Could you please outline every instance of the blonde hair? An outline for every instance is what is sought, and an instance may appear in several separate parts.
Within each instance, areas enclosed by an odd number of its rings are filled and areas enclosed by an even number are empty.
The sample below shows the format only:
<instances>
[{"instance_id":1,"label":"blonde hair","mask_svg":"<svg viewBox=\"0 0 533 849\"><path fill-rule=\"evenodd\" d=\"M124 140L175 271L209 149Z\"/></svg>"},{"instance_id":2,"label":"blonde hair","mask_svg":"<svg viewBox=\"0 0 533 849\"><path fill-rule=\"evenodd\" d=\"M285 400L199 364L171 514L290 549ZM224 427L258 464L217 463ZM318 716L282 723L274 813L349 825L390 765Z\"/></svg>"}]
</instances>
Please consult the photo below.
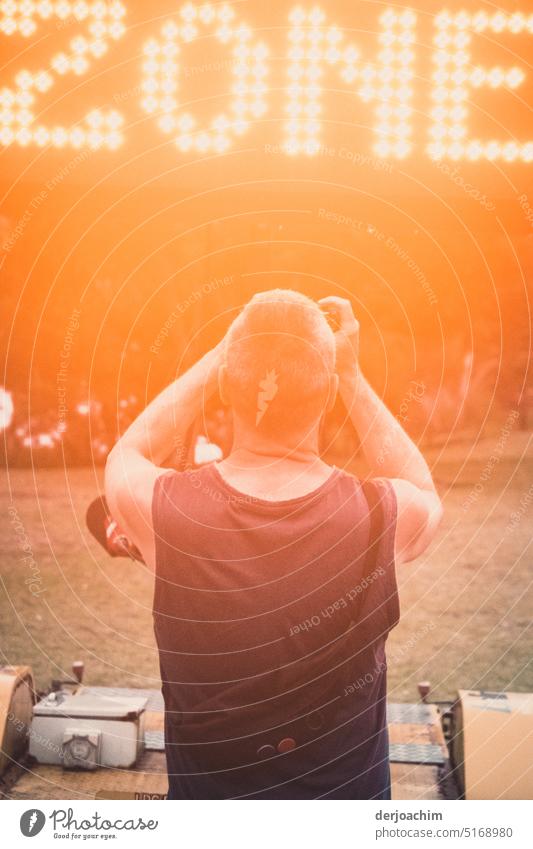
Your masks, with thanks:
<instances>
[{"instance_id":1,"label":"blonde hair","mask_svg":"<svg viewBox=\"0 0 533 849\"><path fill-rule=\"evenodd\" d=\"M230 402L235 412L249 423L253 423L272 436L303 431L321 417L328 399L331 375L335 366L335 342L333 333L320 307L308 297L294 290L276 289L256 294L244 308L231 327L227 337L225 357Z\"/></svg>"}]
</instances>

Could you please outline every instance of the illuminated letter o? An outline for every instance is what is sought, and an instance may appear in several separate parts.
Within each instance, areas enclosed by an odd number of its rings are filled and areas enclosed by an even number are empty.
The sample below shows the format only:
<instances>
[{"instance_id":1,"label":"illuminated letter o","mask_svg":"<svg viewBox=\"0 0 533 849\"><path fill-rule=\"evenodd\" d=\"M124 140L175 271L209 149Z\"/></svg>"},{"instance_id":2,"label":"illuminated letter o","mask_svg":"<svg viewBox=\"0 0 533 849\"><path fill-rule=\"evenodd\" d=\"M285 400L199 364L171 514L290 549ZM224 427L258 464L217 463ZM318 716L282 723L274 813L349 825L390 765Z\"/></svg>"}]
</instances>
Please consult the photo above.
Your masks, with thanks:
<instances>
[{"instance_id":1,"label":"illuminated letter o","mask_svg":"<svg viewBox=\"0 0 533 849\"><path fill-rule=\"evenodd\" d=\"M145 74L142 85L143 94L142 107L149 114L159 113L158 125L165 133L173 134L178 148L183 151L194 149L200 152L223 152L229 147L232 135L240 135L247 129L250 118L260 118L266 111L265 95L267 90L265 79L267 72L265 60L269 52L263 43L251 43L251 30L246 25L234 22L234 11L227 5L216 7L206 4L199 7L187 2L180 10L181 23L167 21L162 28L160 40L152 39L145 44L143 69ZM232 72L234 77L233 98L230 114L223 113L215 116L207 128L198 127L196 120L190 112L180 111L176 97L179 66L177 60L180 50L180 43L187 43L196 38L201 27L210 29L221 43L232 44Z\"/></svg>"}]
</instances>

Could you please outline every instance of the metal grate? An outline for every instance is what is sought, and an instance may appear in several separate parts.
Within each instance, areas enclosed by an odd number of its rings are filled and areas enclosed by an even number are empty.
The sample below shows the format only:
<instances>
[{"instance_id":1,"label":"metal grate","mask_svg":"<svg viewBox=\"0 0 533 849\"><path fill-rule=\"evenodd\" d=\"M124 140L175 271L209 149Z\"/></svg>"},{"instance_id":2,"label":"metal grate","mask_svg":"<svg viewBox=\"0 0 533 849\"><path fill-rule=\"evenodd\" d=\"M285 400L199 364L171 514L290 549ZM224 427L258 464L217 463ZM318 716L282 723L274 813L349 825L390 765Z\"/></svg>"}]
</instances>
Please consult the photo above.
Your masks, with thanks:
<instances>
[{"instance_id":1,"label":"metal grate","mask_svg":"<svg viewBox=\"0 0 533 849\"><path fill-rule=\"evenodd\" d=\"M388 723L410 724L417 724L422 725L434 722L434 715L431 710L431 706L421 703L387 703L387 719Z\"/></svg>"},{"instance_id":2,"label":"metal grate","mask_svg":"<svg viewBox=\"0 0 533 849\"><path fill-rule=\"evenodd\" d=\"M389 747L389 758L391 763L405 763L428 764L439 765L444 764L445 760L442 750L439 745L427 744L405 743L391 743Z\"/></svg>"},{"instance_id":3,"label":"metal grate","mask_svg":"<svg viewBox=\"0 0 533 849\"><path fill-rule=\"evenodd\" d=\"M155 730L151 731L146 730L144 734L145 749L153 751L164 751L165 747L164 740L164 732Z\"/></svg>"}]
</instances>

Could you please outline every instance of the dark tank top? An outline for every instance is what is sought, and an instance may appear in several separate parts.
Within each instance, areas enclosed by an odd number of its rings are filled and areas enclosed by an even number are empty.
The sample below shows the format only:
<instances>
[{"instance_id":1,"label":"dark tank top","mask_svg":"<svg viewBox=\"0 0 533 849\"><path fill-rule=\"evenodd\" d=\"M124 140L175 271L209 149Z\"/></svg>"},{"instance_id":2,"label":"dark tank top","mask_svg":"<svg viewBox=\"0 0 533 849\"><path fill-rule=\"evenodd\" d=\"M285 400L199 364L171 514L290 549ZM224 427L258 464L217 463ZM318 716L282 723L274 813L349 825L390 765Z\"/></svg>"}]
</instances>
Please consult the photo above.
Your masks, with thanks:
<instances>
[{"instance_id":1,"label":"dark tank top","mask_svg":"<svg viewBox=\"0 0 533 849\"><path fill-rule=\"evenodd\" d=\"M400 617L394 562L396 499L391 482L382 477L365 483L338 469L314 492L289 500L273 502L244 495L227 484L214 464L196 470L166 473L157 480L153 498L153 520L156 542L156 567L153 615L165 706L165 746L171 799L268 798L297 799L322 798L381 799L391 798L386 708L385 639Z\"/></svg>"}]
</instances>

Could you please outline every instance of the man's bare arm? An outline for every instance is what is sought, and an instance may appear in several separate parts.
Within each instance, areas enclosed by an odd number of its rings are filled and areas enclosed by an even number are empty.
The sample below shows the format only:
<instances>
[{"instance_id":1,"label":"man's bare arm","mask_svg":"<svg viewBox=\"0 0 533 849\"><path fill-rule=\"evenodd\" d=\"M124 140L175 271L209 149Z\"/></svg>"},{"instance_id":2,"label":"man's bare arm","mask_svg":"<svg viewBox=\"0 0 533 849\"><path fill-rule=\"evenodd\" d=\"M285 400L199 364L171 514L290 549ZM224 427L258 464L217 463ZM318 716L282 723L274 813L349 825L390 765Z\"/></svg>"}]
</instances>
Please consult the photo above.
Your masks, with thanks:
<instances>
[{"instance_id":1,"label":"man's bare arm","mask_svg":"<svg viewBox=\"0 0 533 849\"><path fill-rule=\"evenodd\" d=\"M339 392L361 441L364 454L373 476L390 478L397 497L398 507L398 517L395 546L397 562L409 561L420 555L427 548L441 520L443 512L442 504L434 485L429 467L418 448L371 387L360 371L358 359L359 347L359 325L353 314L350 302L340 298L325 298L320 304L335 311L341 329L336 333L337 345L337 369L340 381Z\"/></svg>"},{"instance_id":2,"label":"man's bare arm","mask_svg":"<svg viewBox=\"0 0 533 849\"><path fill-rule=\"evenodd\" d=\"M166 471L161 465L176 446L184 446L187 433L206 400L215 391L222 352L221 343L157 396L136 419L114 446L108 457L105 472L105 492L111 513L142 553L145 561L150 568L155 568L155 544L152 520L152 497L156 479Z\"/></svg>"}]
</instances>

